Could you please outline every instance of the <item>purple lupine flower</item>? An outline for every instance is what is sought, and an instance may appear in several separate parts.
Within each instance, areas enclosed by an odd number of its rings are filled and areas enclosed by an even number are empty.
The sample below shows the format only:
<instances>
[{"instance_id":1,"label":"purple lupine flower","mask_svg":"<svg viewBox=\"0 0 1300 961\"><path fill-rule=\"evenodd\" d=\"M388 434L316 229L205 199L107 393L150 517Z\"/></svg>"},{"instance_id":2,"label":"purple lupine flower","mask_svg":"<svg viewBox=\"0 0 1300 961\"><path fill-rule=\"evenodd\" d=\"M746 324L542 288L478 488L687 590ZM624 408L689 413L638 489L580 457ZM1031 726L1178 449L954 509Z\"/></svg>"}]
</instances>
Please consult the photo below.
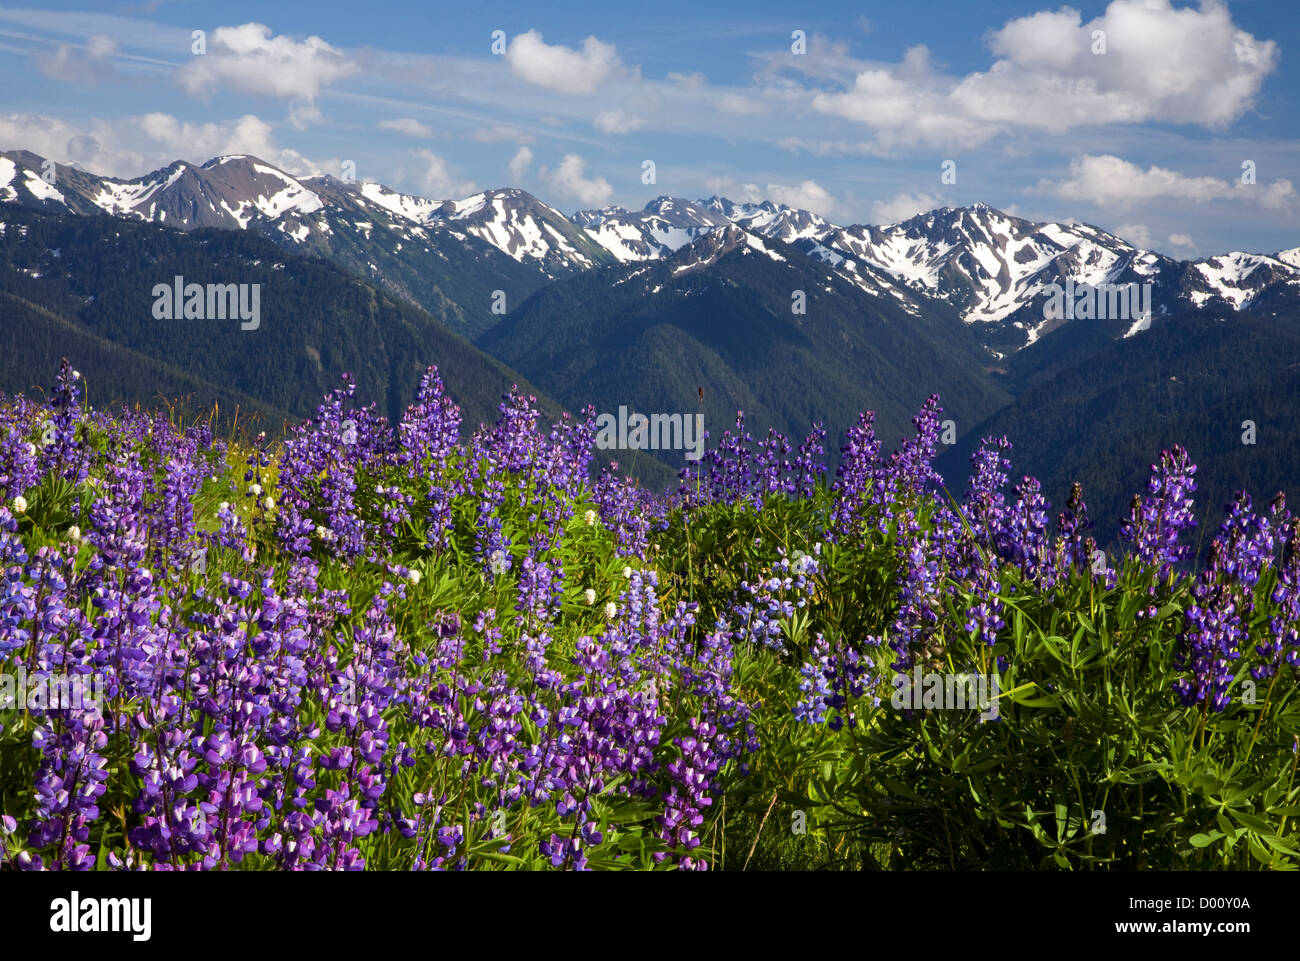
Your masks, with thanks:
<instances>
[{"instance_id":1,"label":"purple lupine flower","mask_svg":"<svg viewBox=\"0 0 1300 961\"><path fill-rule=\"evenodd\" d=\"M1235 665L1241 658L1254 608L1254 590L1265 567L1273 562L1274 537L1268 518L1253 514L1249 496L1239 491L1228 509L1228 515L1210 548L1209 562L1192 587L1193 605L1185 612L1186 627L1180 636L1176 663L1187 672L1175 682L1175 690L1185 705L1203 704L1216 713L1225 710L1230 700L1227 692L1237 675ZM1268 675L1275 666L1280 650L1271 645L1257 646L1257 652L1270 659L1251 671L1257 679Z\"/></svg>"},{"instance_id":2,"label":"purple lupine flower","mask_svg":"<svg viewBox=\"0 0 1300 961\"><path fill-rule=\"evenodd\" d=\"M845 444L841 450L841 458L834 487L836 502L828 535L833 540L843 539L856 540L864 498L871 492L880 475L879 457L881 449L874 432L874 412L868 411L861 414L856 425L848 431Z\"/></svg>"},{"instance_id":3,"label":"purple lupine flower","mask_svg":"<svg viewBox=\"0 0 1300 961\"><path fill-rule=\"evenodd\" d=\"M1180 535L1196 526L1192 508L1192 493L1197 489L1194 477L1196 466L1192 464L1185 449L1176 445L1169 451L1162 452L1159 463L1152 466L1147 496L1135 496L1129 518L1122 527L1121 536L1134 542L1136 555L1144 563L1159 566L1162 579L1168 576L1174 564L1187 557L1191 549L1190 545L1180 543Z\"/></svg>"}]
</instances>

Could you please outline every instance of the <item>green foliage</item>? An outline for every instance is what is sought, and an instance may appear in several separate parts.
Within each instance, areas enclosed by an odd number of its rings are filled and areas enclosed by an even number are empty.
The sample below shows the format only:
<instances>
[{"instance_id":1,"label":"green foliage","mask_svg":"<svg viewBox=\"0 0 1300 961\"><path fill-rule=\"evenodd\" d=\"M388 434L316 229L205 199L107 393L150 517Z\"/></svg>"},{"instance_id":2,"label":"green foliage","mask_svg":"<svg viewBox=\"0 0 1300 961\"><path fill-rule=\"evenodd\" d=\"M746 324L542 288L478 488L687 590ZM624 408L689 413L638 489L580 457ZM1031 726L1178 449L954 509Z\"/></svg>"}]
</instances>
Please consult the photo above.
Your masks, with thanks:
<instances>
[{"instance_id":1,"label":"green foliage","mask_svg":"<svg viewBox=\"0 0 1300 961\"><path fill-rule=\"evenodd\" d=\"M875 693L849 705L855 720L841 729L798 722L792 716L804 643L787 659L754 649L737 659L741 694L756 706L761 749L748 776L727 786L725 814L715 810L726 836L725 869L781 869L1293 869L1300 865L1300 785L1295 779L1300 718L1296 678L1289 669L1244 694L1239 679L1231 707L1221 715L1181 706L1173 691L1177 641L1189 595L1187 582L1154 584L1152 572L1130 564L1111 590L1080 576L1045 597L1011 573L1001 575L1008 625L990 650L960 629L969 594L948 611L943 671L995 672L996 657L1004 657L997 719L984 720L978 710L901 710L893 706L889 649L877 652ZM802 546L799 526L783 536L791 505L778 502L759 512L717 506L669 527L663 536L677 578L693 586L704 609L722 608L739 570L754 569L779 546ZM896 588L890 537L870 538L865 548L826 547L813 602L782 626L787 641L821 632L833 639L884 633L894 615ZM1273 573L1258 586L1252 639L1266 632ZM1139 618L1153 589L1159 600L1156 618ZM801 812L807 831L795 834L794 820ZM816 516L816 505L799 505L805 517Z\"/></svg>"}]
</instances>

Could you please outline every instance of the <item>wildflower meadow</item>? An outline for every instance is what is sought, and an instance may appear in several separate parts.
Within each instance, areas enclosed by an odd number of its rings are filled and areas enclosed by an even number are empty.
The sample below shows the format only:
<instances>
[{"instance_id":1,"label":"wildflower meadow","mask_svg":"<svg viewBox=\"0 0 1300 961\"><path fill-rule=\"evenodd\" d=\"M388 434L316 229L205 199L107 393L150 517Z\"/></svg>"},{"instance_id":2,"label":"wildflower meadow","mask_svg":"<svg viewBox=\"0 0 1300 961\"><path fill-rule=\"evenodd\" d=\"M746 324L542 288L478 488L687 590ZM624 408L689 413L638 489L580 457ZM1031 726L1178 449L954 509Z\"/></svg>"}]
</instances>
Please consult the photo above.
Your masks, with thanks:
<instances>
[{"instance_id":1,"label":"wildflower meadow","mask_svg":"<svg viewBox=\"0 0 1300 961\"><path fill-rule=\"evenodd\" d=\"M666 493L651 493L596 457L594 410L545 426L530 397L506 395L494 425L468 429L433 368L395 427L342 386L281 440L216 436L208 423L178 424L163 413L90 408L84 380L66 361L48 401L8 397L0 411L0 868L15 870L333 870L1290 869L1299 866L1300 522L1282 500L1237 495L1217 532L1194 529L1195 465L1178 447L1134 468L1135 495L1120 551L1094 543L1082 487L1054 507L1033 477L1014 478L1012 444L990 437L973 457L970 479L949 484L933 470L942 407L933 396L914 419L915 435L885 447L864 412L828 471L826 433L816 424L802 443L771 432L755 443L740 415Z\"/></svg>"}]
</instances>

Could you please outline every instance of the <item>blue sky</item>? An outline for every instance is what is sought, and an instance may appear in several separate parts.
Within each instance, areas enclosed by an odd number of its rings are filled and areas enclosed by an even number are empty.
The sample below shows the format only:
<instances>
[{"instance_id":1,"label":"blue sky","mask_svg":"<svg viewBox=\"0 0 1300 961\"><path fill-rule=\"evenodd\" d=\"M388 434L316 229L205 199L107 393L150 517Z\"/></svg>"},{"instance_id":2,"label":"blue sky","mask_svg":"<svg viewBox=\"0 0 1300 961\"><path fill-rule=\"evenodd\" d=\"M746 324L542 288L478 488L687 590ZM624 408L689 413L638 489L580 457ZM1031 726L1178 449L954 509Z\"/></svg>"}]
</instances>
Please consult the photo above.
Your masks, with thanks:
<instances>
[{"instance_id":1,"label":"blue sky","mask_svg":"<svg viewBox=\"0 0 1300 961\"><path fill-rule=\"evenodd\" d=\"M840 223L889 223L925 209L982 201L1031 219L1084 220L1176 257L1236 250L1270 252L1300 244L1300 123L1300 6L1290 1L1177 3L1166 0L1127 0L1059 6L1035 2L824 2L803 10L789 3L386 3L100 2L0 8L0 149L24 148L101 173L134 177L178 157L200 163L220 153L254 153L295 173L339 172L351 160L358 176L428 197L460 197L491 186L519 185L566 212L609 204L638 207L659 194L775 200L810 208ZM655 163L656 183L642 183L645 160ZM194 30L204 30L204 53L194 54Z\"/></svg>"}]
</instances>

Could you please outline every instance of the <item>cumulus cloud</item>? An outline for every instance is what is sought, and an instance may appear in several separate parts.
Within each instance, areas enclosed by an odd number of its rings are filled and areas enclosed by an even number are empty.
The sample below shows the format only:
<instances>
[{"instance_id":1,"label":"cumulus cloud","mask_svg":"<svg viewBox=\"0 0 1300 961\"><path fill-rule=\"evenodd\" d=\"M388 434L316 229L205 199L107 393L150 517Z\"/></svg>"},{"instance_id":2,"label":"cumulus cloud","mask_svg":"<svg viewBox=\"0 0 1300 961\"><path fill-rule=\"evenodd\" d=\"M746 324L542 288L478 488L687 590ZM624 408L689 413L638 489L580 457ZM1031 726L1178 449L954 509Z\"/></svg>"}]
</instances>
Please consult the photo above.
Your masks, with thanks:
<instances>
[{"instance_id":1,"label":"cumulus cloud","mask_svg":"<svg viewBox=\"0 0 1300 961\"><path fill-rule=\"evenodd\" d=\"M909 194L904 192L897 195L891 199L874 203L872 209L873 222L880 224L889 224L901 222L921 213L949 205L940 197L923 193Z\"/></svg>"},{"instance_id":2,"label":"cumulus cloud","mask_svg":"<svg viewBox=\"0 0 1300 961\"><path fill-rule=\"evenodd\" d=\"M173 159L179 156L199 162L218 156L230 154L252 154L297 176L320 173L325 167L311 161L295 150L280 147L276 144L271 125L255 115L247 114L232 122L211 122L199 124L182 121L169 114L151 113L139 118L140 129Z\"/></svg>"},{"instance_id":3,"label":"cumulus cloud","mask_svg":"<svg viewBox=\"0 0 1300 961\"><path fill-rule=\"evenodd\" d=\"M1197 250L1197 245L1193 239L1188 235L1183 233L1173 233L1168 238L1167 242L1171 248L1185 252L1193 253Z\"/></svg>"},{"instance_id":4,"label":"cumulus cloud","mask_svg":"<svg viewBox=\"0 0 1300 961\"><path fill-rule=\"evenodd\" d=\"M380 121L377 126L382 129L392 130L407 136L426 139L432 137L433 131L431 127L412 118L397 118L389 120Z\"/></svg>"},{"instance_id":5,"label":"cumulus cloud","mask_svg":"<svg viewBox=\"0 0 1300 961\"><path fill-rule=\"evenodd\" d=\"M528 146L521 146L509 163L508 167L511 183L518 183L524 177L533 162L533 152Z\"/></svg>"},{"instance_id":6,"label":"cumulus cloud","mask_svg":"<svg viewBox=\"0 0 1300 961\"><path fill-rule=\"evenodd\" d=\"M1216 0L1204 0L1198 9L1173 7L1169 0L1113 0L1102 15L1085 23L1078 11L1068 7L1014 19L990 35L989 44L997 58L988 70L954 78L933 67L926 47L913 47L899 64L874 65L858 72L847 92L820 92L812 98L813 109L868 125L883 144L975 147L1006 131L1021 130L1059 134L1084 125L1157 121L1221 128L1250 109L1265 77L1275 69L1280 55L1276 43L1258 39L1234 25L1226 5Z\"/></svg>"},{"instance_id":7,"label":"cumulus cloud","mask_svg":"<svg viewBox=\"0 0 1300 961\"><path fill-rule=\"evenodd\" d=\"M67 164L75 162L96 173L113 176L134 176L145 172L143 155L137 150L115 149L112 144L113 129L104 121L93 121L88 128L76 127L59 119L33 114L12 113L0 116L0 142L8 147L28 149L40 156Z\"/></svg>"},{"instance_id":8,"label":"cumulus cloud","mask_svg":"<svg viewBox=\"0 0 1300 961\"><path fill-rule=\"evenodd\" d=\"M441 200L450 198L459 199L477 192L478 188L474 181L462 180L444 158L426 149L412 151L425 165L420 177L420 185L423 195L429 198Z\"/></svg>"},{"instance_id":9,"label":"cumulus cloud","mask_svg":"<svg viewBox=\"0 0 1300 961\"><path fill-rule=\"evenodd\" d=\"M1144 170L1140 166L1112 155L1085 155L1071 161L1068 179L1060 182L1041 181L1038 188L1064 198L1116 209L1127 209L1152 200L1170 200L1197 203L1229 199L1255 203L1268 209L1287 210L1296 202L1296 191L1289 180L1279 179L1267 186L1245 183L1208 176L1189 176L1173 170L1154 166Z\"/></svg>"},{"instance_id":10,"label":"cumulus cloud","mask_svg":"<svg viewBox=\"0 0 1300 961\"><path fill-rule=\"evenodd\" d=\"M251 113L230 121L195 123L183 121L167 113L156 112L137 116L91 119L77 126L62 120L34 114L0 115L0 143L19 145L61 163L76 163L97 174L128 178L136 177L181 158L198 164L217 156L229 154L252 154L292 174L303 176L339 168L336 161L314 162L296 151L278 146L271 125Z\"/></svg>"},{"instance_id":11,"label":"cumulus cloud","mask_svg":"<svg viewBox=\"0 0 1300 961\"><path fill-rule=\"evenodd\" d=\"M546 44L538 31L531 30L512 38L504 57L515 75L528 82L555 91L568 94L591 94L607 81L624 70L614 45L605 43L593 36L587 37L580 51L563 46Z\"/></svg>"},{"instance_id":12,"label":"cumulus cloud","mask_svg":"<svg viewBox=\"0 0 1300 961\"><path fill-rule=\"evenodd\" d=\"M206 53L194 56L175 70L175 80L188 94L207 100L223 88L248 94L272 96L290 101L296 109L291 111L291 119L298 124L319 120L319 112L314 106L316 98L324 87L356 72L360 67L339 50L315 35L300 41L282 35L273 37L270 27L257 23L249 23L238 26L215 28L208 37Z\"/></svg>"},{"instance_id":13,"label":"cumulus cloud","mask_svg":"<svg viewBox=\"0 0 1300 961\"><path fill-rule=\"evenodd\" d=\"M1127 223L1119 226L1113 233L1142 249L1150 249L1151 239L1149 228L1145 224L1137 223Z\"/></svg>"},{"instance_id":14,"label":"cumulus cloud","mask_svg":"<svg viewBox=\"0 0 1300 961\"><path fill-rule=\"evenodd\" d=\"M825 216L830 216L841 206L837 199L813 180L806 180L797 185L784 185L776 183L768 183L765 188L754 182L743 182L731 176L716 176L703 179L703 184L706 190L713 194L748 203L759 203L769 200L775 203L806 210Z\"/></svg>"},{"instance_id":15,"label":"cumulus cloud","mask_svg":"<svg viewBox=\"0 0 1300 961\"><path fill-rule=\"evenodd\" d=\"M567 198L576 200L584 206L591 207L605 206L613 192L613 188L603 177L587 178L585 174L585 161L578 154L567 154L558 168L551 170L543 166L538 173L542 180Z\"/></svg>"},{"instance_id":16,"label":"cumulus cloud","mask_svg":"<svg viewBox=\"0 0 1300 961\"><path fill-rule=\"evenodd\" d=\"M51 79L72 83L93 84L112 74L112 59L118 49L118 43L114 38L105 34L95 34L88 38L84 46L65 43L58 44L52 52L39 53L34 58L40 72Z\"/></svg>"},{"instance_id":17,"label":"cumulus cloud","mask_svg":"<svg viewBox=\"0 0 1300 961\"><path fill-rule=\"evenodd\" d=\"M832 195L812 179L802 181L796 185L767 184L766 190L768 197L776 203L813 212L825 216L831 215L837 207L837 203Z\"/></svg>"},{"instance_id":18,"label":"cumulus cloud","mask_svg":"<svg viewBox=\"0 0 1300 961\"><path fill-rule=\"evenodd\" d=\"M644 119L626 114L621 108L598 113L593 120L593 124L600 132L617 135L625 134L645 126Z\"/></svg>"}]
</instances>

